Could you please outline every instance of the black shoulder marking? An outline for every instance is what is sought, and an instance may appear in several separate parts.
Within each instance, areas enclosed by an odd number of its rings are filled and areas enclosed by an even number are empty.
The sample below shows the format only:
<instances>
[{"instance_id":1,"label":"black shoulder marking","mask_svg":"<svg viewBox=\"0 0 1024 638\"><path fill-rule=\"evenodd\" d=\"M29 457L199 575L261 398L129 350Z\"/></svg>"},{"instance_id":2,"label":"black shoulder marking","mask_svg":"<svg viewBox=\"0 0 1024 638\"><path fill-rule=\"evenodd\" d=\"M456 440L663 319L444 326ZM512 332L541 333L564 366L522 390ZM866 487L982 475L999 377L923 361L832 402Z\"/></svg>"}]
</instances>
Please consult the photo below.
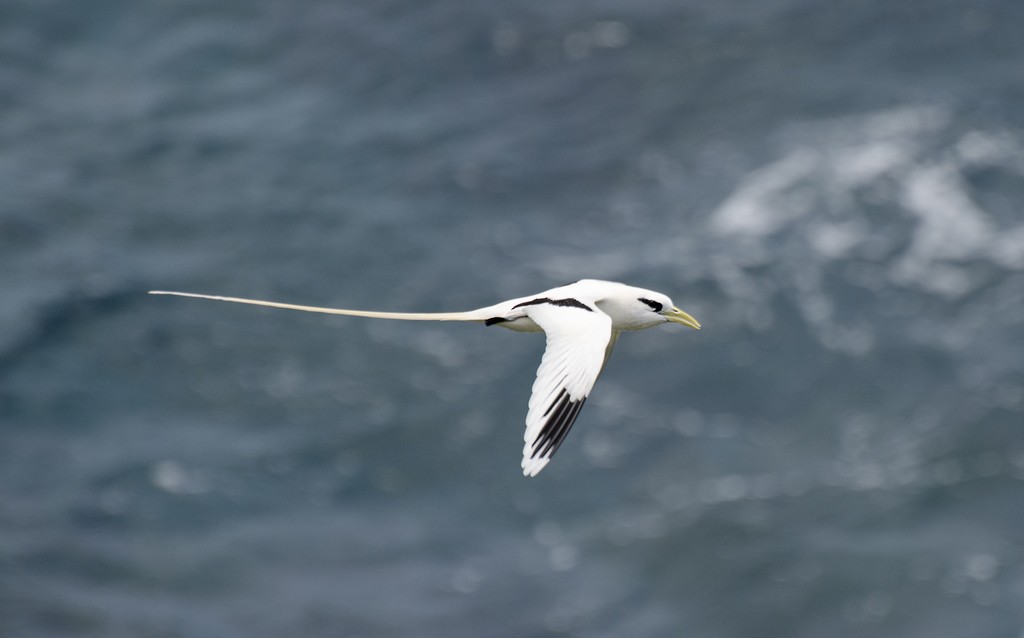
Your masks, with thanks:
<instances>
[{"instance_id":1,"label":"black shoulder marking","mask_svg":"<svg viewBox=\"0 0 1024 638\"><path fill-rule=\"evenodd\" d=\"M577 417L586 399L585 397L577 401L571 401L567 392L563 388L544 414L547 419L532 447L532 453L531 458L550 458L557 450L564 440Z\"/></svg>"},{"instance_id":2,"label":"black shoulder marking","mask_svg":"<svg viewBox=\"0 0 1024 638\"><path fill-rule=\"evenodd\" d=\"M565 307L573 307L583 309L589 311L593 311L591 308L574 298L557 299L543 298L537 298L529 301L519 303L514 306L513 309L531 305L547 304Z\"/></svg>"},{"instance_id":3,"label":"black shoulder marking","mask_svg":"<svg viewBox=\"0 0 1024 638\"><path fill-rule=\"evenodd\" d=\"M492 326L492 325L508 321L508 319L501 317L493 317L485 320L485 326Z\"/></svg>"},{"instance_id":4,"label":"black shoulder marking","mask_svg":"<svg viewBox=\"0 0 1024 638\"><path fill-rule=\"evenodd\" d=\"M660 303L646 298L640 298L637 300L651 307L654 312L661 312L664 306Z\"/></svg>"},{"instance_id":5,"label":"black shoulder marking","mask_svg":"<svg viewBox=\"0 0 1024 638\"><path fill-rule=\"evenodd\" d=\"M542 304L551 302L551 300L547 298L537 298L532 300L519 303L512 307L515 309L525 306Z\"/></svg>"}]
</instances>

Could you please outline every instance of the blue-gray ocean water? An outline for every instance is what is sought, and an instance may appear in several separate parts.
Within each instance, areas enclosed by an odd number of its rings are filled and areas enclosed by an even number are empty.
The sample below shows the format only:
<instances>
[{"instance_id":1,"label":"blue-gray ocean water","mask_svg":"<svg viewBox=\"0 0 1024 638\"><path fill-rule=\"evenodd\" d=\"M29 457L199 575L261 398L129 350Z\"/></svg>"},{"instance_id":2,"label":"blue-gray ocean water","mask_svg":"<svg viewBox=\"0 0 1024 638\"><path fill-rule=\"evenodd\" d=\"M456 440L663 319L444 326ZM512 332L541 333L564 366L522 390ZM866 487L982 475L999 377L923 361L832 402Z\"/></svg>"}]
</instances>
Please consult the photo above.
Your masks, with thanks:
<instances>
[{"instance_id":1,"label":"blue-gray ocean water","mask_svg":"<svg viewBox=\"0 0 1024 638\"><path fill-rule=\"evenodd\" d=\"M1018 638L1024 633L1024 9L1019 1L614 0L555 2L6 0L0 14L0 637L587 637ZM304 314L144 294L156 288L397 311L466 310L586 277L615 279L663 291L705 324L700 333L673 325L624 336L564 447L538 478L523 478L519 466L526 403L544 338L474 325L388 322Z\"/></svg>"}]
</instances>

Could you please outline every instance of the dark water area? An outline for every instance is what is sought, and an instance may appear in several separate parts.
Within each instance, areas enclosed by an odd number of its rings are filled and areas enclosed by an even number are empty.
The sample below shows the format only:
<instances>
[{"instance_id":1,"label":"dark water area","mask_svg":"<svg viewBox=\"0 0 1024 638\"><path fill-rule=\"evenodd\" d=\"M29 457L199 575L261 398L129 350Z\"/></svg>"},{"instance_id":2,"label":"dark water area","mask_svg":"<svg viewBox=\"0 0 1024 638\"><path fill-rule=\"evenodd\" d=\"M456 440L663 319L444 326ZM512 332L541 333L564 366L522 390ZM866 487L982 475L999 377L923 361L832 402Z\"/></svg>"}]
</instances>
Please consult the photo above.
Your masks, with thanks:
<instances>
[{"instance_id":1,"label":"dark water area","mask_svg":"<svg viewBox=\"0 0 1024 638\"><path fill-rule=\"evenodd\" d=\"M1020 2L609 1L552 3L229 1L213 3L32 0L0 5L0 637L529 636L1019 638L1024 632L1024 177L1024 7ZM671 326L625 335L564 446L538 478L520 476L523 418L544 339L481 326L373 321L147 296L148 289L186 290L311 304L402 311L466 310L586 277L612 279L665 292L705 325L700 333Z\"/></svg>"}]
</instances>

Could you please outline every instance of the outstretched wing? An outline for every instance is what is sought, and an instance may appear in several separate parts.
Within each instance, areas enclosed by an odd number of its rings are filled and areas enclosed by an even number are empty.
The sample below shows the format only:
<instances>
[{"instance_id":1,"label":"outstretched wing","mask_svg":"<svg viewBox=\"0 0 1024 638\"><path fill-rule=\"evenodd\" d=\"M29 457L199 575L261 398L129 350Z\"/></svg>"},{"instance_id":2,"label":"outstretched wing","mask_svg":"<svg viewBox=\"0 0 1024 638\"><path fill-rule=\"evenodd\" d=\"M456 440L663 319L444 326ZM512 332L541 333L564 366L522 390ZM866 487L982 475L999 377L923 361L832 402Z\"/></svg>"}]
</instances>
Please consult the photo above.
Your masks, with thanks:
<instances>
[{"instance_id":1,"label":"outstretched wing","mask_svg":"<svg viewBox=\"0 0 1024 638\"><path fill-rule=\"evenodd\" d=\"M522 465L524 476L534 476L544 468L565 438L601 371L613 341L612 322L609 316L595 308L545 303L528 306L526 313L546 334L547 344L533 387L527 416Z\"/></svg>"}]
</instances>

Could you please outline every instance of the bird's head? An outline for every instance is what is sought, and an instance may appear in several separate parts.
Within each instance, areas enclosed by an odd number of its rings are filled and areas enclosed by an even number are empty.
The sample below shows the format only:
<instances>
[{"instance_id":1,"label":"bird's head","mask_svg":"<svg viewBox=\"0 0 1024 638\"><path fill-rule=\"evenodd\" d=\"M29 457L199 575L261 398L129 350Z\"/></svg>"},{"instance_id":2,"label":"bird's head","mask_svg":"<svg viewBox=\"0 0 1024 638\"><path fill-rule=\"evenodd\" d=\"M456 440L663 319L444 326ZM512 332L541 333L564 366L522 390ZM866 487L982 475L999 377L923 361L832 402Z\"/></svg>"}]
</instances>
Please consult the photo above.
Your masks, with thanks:
<instances>
[{"instance_id":1,"label":"bird's head","mask_svg":"<svg viewBox=\"0 0 1024 638\"><path fill-rule=\"evenodd\" d=\"M651 290L618 284L611 293L597 300L596 304L613 319L613 324L617 330L641 330L668 322L678 323L696 329L700 329L700 323L692 316L675 306L669 296Z\"/></svg>"},{"instance_id":2,"label":"bird's head","mask_svg":"<svg viewBox=\"0 0 1024 638\"><path fill-rule=\"evenodd\" d=\"M686 312L676 307L668 296L653 291L637 298L638 308L649 316L652 313L660 317L660 321L678 323L699 330L701 326L697 320Z\"/></svg>"},{"instance_id":3,"label":"bird's head","mask_svg":"<svg viewBox=\"0 0 1024 638\"><path fill-rule=\"evenodd\" d=\"M583 292L591 294L597 307L612 318L614 330L640 330L650 328L668 322L678 323L698 330L702 327L695 318L677 307L668 296L652 290L630 286L625 284L598 280L581 280L572 286L583 287Z\"/></svg>"}]
</instances>

